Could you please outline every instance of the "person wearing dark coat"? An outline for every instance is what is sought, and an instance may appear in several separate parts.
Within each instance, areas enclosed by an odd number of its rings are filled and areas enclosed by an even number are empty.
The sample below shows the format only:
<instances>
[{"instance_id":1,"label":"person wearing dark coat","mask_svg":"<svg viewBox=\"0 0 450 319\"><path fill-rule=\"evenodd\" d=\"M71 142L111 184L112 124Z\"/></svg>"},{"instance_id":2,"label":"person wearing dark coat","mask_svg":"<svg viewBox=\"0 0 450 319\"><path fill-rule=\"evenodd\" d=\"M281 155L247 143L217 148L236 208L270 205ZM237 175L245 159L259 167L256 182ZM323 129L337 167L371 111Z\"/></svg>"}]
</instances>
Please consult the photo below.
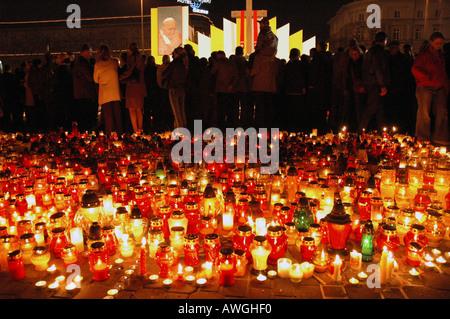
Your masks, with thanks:
<instances>
[{"instance_id":1,"label":"person wearing dark coat","mask_svg":"<svg viewBox=\"0 0 450 319\"><path fill-rule=\"evenodd\" d=\"M157 68L154 56L148 56L145 67L144 72L144 77L147 91L147 95L144 100L144 115L143 128L144 132L148 132L154 128L154 122L156 115L157 117L159 102L159 88L157 82Z\"/></svg>"},{"instance_id":2,"label":"person wearing dark coat","mask_svg":"<svg viewBox=\"0 0 450 319\"><path fill-rule=\"evenodd\" d=\"M12 73L11 66L7 64L4 67L3 73L0 77L0 99L2 102L2 107L3 115L2 122L3 126L1 129L8 131L15 132L23 130L23 116L24 108L21 102L21 93L20 80L16 75Z\"/></svg>"},{"instance_id":3,"label":"person wearing dark coat","mask_svg":"<svg viewBox=\"0 0 450 319\"><path fill-rule=\"evenodd\" d=\"M317 45L316 51L313 54L310 66L308 83L309 87L309 110L312 127L318 129L319 134L324 134L327 130L327 111L329 110L331 102L332 63L330 57L326 51L326 44L322 42Z\"/></svg>"},{"instance_id":4,"label":"person wearing dark coat","mask_svg":"<svg viewBox=\"0 0 450 319\"><path fill-rule=\"evenodd\" d=\"M375 35L375 43L367 52L364 57L363 66L363 80L365 88L367 92L367 103L366 107L362 112L362 116L359 125L359 130L360 134L365 128L367 130L371 120L375 117L376 121L376 127L380 133L382 132L385 122L384 114L385 112L385 97L388 91L389 79L388 54L385 48L387 41L387 34L381 31Z\"/></svg>"},{"instance_id":5,"label":"person wearing dark coat","mask_svg":"<svg viewBox=\"0 0 450 319\"><path fill-rule=\"evenodd\" d=\"M283 112L282 122L282 129L286 129L290 132L299 132L304 130L308 120L305 111L306 78L306 68L305 63L300 60L300 49L293 48L290 52L289 61L286 65L284 70L283 87L284 91L285 109Z\"/></svg>"},{"instance_id":6,"label":"person wearing dark coat","mask_svg":"<svg viewBox=\"0 0 450 319\"><path fill-rule=\"evenodd\" d=\"M55 70L54 77L53 92L55 100L55 105L60 107L54 108L49 114L49 122L50 129L54 130L58 128L63 127L67 129L71 129L73 124L76 120L76 113L74 110L74 96L73 75L70 66L71 62L67 54L59 54L57 58L57 66Z\"/></svg>"},{"instance_id":7,"label":"person wearing dark coat","mask_svg":"<svg viewBox=\"0 0 450 319\"><path fill-rule=\"evenodd\" d=\"M98 104L97 91L93 77L94 67L89 61L92 55L92 50L88 45L84 45L81 50L80 55L75 61L73 71L73 78L74 96L76 108L75 118L77 121L79 130L82 132L91 130L95 125L98 113Z\"/></svg>"},{"instance_id":8,"label":"person wearing dark coat","mask_svg":"<svg viewBox=\"0 0 450 319\"><path fill-rule=\"evenodd\" d=\"M236 65L238 76L238 80L236 86L236 90L235 94L237 107L240 107L240 112L239 125L244 128L248 128L252 120L253 114L253 100L251 94L251 92L250 64L244 57L244 49L240 46L235 48L235 55L231 61Z\"/></svg>"},{"instance_id":9,"label":"person wearing dark coat","mask_svg":"<svg viewBox=\"0 0 450 319\"><path fill-rule=\"evenodd\" d=\"M200 110L198 105L199 99L199 84L201 73L199 59L199 57L195 55L195 52L190 44L186 44L184 47L187 55L189 68L188 66L187 75L185 97L185 110L188 128L191 130L193 129L193 124L195 119L200 119Z\"/></svg>"}]
</instances>

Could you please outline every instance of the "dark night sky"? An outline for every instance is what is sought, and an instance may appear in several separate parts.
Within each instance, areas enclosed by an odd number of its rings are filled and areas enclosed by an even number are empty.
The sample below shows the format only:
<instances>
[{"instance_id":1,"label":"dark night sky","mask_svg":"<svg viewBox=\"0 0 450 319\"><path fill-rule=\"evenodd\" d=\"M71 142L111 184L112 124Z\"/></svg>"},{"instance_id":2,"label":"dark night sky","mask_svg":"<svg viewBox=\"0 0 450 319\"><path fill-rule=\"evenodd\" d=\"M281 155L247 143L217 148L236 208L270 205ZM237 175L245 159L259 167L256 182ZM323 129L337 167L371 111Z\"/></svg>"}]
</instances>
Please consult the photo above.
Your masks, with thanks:
<instances>
[{"instance_id":1,"label":"dark night sky","mask_svg":"<svg viewBox=\"0 0 450 319\"><path fill-rule=\"evenodd\" d=\"M22 21L56 19L66 19L69 15L66 11L67 6L72 3L80 5L82 18L130 15L140 15L140 0L21 0L1 0L0 11L0 21ZM340 6L353 0L253 0L253 9L267 9L269 19L277 15L277 28L289 22L291 23L291 34L303 28L305 40L313 35L317 35L319 41L327 39L329 31L327 21L335 15ZM211 4L204 4L202 8L210 10L209 16L217 27L222 27L222 17L231 20L231 10L245 10L245 0L211 0ZM144 11L148 13L151 7L179 5L176 0L144 0Z\"/></svg>"}]
</instances>

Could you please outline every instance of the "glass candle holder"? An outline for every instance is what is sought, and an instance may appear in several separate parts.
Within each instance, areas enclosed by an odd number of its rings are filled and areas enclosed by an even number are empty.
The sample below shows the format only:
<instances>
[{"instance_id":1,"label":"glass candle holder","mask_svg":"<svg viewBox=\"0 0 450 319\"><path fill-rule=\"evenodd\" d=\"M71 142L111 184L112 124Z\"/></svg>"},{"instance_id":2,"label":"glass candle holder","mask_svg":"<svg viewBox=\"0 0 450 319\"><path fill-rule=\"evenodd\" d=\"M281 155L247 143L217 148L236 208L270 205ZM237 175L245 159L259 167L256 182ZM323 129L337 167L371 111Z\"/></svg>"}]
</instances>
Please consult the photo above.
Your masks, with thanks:
<instances>
[{"instance_id":1,"label":"glass candle holder","mask_svg":"<svg viewBox=\"0 0 450 319\"><path fill-rule=\"evenodd\" d=\"M66 234L66 229L62 227L57 227L59 228L54 228L52 231L52 238L49 247L50 252L57 258L61 258L61 253L63 249L69 242L69 240Z\"/></svg>"},{"instance_id":2,"label":"glass candle holder","mask_svg":"<svg viewBox=\"0 0 450 319\"><path fill-rule=\"evenodd\" d=\"M25 266L23 262L22 254L20 250L15 250L17 251L10 252L8 255L8 267L10 275L11 280L20 280L24 278L25 278L26 273L25 272Z\"/></svg>"},{"instance_id":3,"label":"glass candle holder","mask_svg":"<svg viewBox=\"0 0 450 319\"><path fill-rule=\"evenodd\" d=\"M287 251L288 245L288 239L284 231L284 228L280 226L272 226L272 225L267 228L267 238L268 242L272 248L272 249L268 257L268 264L275 265L277 264L277 260L285 255Z\"/></svg>"},{"instance_id":4,"label":"glass candle holder","mask_svg":"<svg viewBox=\"0 0 450 319\"><path fill-rule=\"evenodd\" d=\"M89 251L88 260L90 269L93 273L93 281L104 281L110 277L109 273L109 269L110 263L109 254L103 242L96 242L91 245Z\"/></svg>"},{"instance_id":5,"label":"glass candle holder","mask_svg":"<svg viewBox=\"0 0 450 319\"><path fill-rule=\"evenodd\" d=\"M63 249L61 254L61 258L63 259L65 267L67 267L72 264L77 264L78 262L78 253L76 248L75 245L71 244L67 244Z\"/></svg>"},{"instance_id":6,"label":"glass candle holder","mask_svg":"<svg viewBox=\"0 0 450 319\"><path fill-rule=\"evenodd\" d=\"M228 286L234 284L235 280L234 278L234 274L236 271L236 258L232 248L221 248L219 255L218 265L219 281L219 285Z\"/></svg>"},{"instance_id":7,"label":"glass candle holder","mask_svg":"<svg viewBox=\"0 0 450 319\"><path fill-rule=\"evenodd\" d=\"M428 239L426 235L426 231L425 226L417 224L413 224L404 238L404 243L407 248L409 246L411 242L415 242L419 244L425 250L428 245Z\"/></svg>"},{"instance_id":8,"label":"glass candle holder","mask_svg":"<svg viewBox=\"0 0 450 319\"><path fill-rule=\"evenodd\" d=\"M300 251L301 251L302 260L307 262L311 261L312 257L314 253L317 249L314 238L312 237L304 237L302 243Z\"/></svg>"},{"instance_id":9,"label":"glass candle holder","mask_svg":"<svg viewBox=\"0 0 450 319\"><path fill-rule=\"evenodd\" d=\"M172 267L178 263L178 259L176 253L170 246L168 243L163 242L158 245L158 249L155 255L155 260L160 268L159 277L164 278L169 278L173 277L174 272Z\"/></svg>"},{"instance_id":10,"label":"glass candle holder","mask_svg":"<svg viewBox=\"0 0 450 319\"><path fill-rule=\"evenodd\" d=\"M255 236L252 243L249 248L252 256L253 266L252 270L252 274L257 275L261 274L266 275L267 270L268 266L267 261L269 255L272 249L265 236Z\"/></svg>"},{"instance_id":11,"label":"glass candle holder","mask_svg":"<svg viewBox=\"0 0 450 319\"><path fill-rule=\"evenodd\" d=\"M424 224L426 231L426 236L428 240L428 246L434 248L439 247L443 239L445 234L446 228L442 220L442 215L436 211L432 210L428 214L427 218Z\"/></svg>"},{"instance_id":12,"label":"glass candle holder","mask_svg":"<svg viewBox=\"0 0 450 319\"><path fill-rule=\"evenodd\" d=\"M236 270L234 274L235 277L242 277L245 275L248 263L248 260L247 260L245 251L240 249L238 249L234 251L234 253L236 257Z\"/></svg>"},{"instance_id":13,"label":"glass candle holder","mask_svg":"<svg viewBox=\"0 0 450 319\"><path fill-rule=\"evenodd\" d=\"M205 236L204 241L204 246L203 246L205 254L205 258L206 262L212 262L215 266L216 264L219 256L220 246L221 246L220 241L218 234L214 233Z\"/></svg>"},{"instance_id":14,"label":"glass candle holder","mask_svg":"<svg viewBox=\"0 0 450 319\"><path fill-rule=\"evenodd\" d=\"M242 225L237 228L237 233L232 237L233 249L235 250L240 249L245 251L247 259L251 262L252 258L250 247L253 241L254 235L252 232L252 228L248 225Z\"/></svg>"},{"instance_id":15,"label":"glass candle holder","mask_svg":"<svg viewBox=\"0 0 450 319\"><path fill-rule=\"evenodd\" d=\"M20 249L22 253L23 263L26 265L32 264L31 259L31 257L33 253L33 249L37 246L35 238L33 233L26 233L20 236L20 238L21 246L20 244Z\"/></svg>"},{"instance_id":16,"label":"glass candle holder","mask_svg":"<svg viewBox=\"0 0 450 319\"><path fill-rule=\"evenodd\" d=\"M419 243L415 242L410 242L406 249L406 262L411 265L414 266L420 266L422 257L423 255L424 249Z\"/></svg>"},{"instance_id":17,"label":"glass candle holder","mask_svg":"<svg viewBox=\"0 0 450 319\"><path fill-rule=\"evenodd\" d=\"M31 257L31 261L34 266L36 271L46 271L49 266L48 265L49 262L51 257L49 251L43 246L38 246L33 249L33 253Z\"/></svg>"},{"instance_id":18,"label":"glass candle holder","mask_svg":"<svg viewBox=\"0 0 450 319\"><path fill-rule=\"evenodd\" d=\"M200 260L200 256L199 251L200 251L199 238L197 234L187 234L186 236L185 234L184 251L184 261L187 266L195 266L199 264Z\"/></svg>"},{"instance_id":19,"label":"glass candle holder","mask_svg":"<svg viewBox=\"0 0 450 319\"><path fill-rule=\"evenodd\" d=\"M183 254L184 252L184 241L185 231L184 227L180 226L176 226L171 228L170 243L171 247L179 254Z\"/></svg>"},{"instance_id":20,"label":"glass candle holder","mask_svg":"<svg viewBox=\"0 0 450 319\"><path fill-rule=\"evenodd\" d=\"M400 240L397 234L397 232L396 228L388 225L383 225L381 231L376 240L377 246L380 252L384 248L382 247L386 247L388 251L392 252L393 255L398 248L399 248L400 244Z\"/></svg>"}]
</instances>

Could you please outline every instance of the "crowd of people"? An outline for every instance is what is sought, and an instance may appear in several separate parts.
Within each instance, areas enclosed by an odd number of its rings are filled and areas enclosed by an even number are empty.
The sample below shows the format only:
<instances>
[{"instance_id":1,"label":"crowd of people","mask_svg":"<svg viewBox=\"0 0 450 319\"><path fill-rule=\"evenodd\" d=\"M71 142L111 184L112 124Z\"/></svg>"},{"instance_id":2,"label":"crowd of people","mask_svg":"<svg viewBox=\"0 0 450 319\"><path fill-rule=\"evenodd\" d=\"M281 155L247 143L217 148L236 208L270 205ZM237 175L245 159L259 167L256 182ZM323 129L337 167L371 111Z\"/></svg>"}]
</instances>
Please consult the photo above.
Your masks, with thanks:
<instances>
[{"instance_id":1,"label":"crowd of people","mask_svg":"<svg viewBox=\"0 0 450 319\"><path fill-rule=\"evenodd\" d=\"M384 32L378 32L371 47L366 49L354 39L350 40L347 48L340 48L333 54L322 41L306 55L298 49L291 49L288 61L276 58L278 39L271 30L267 19L262 19L254 53L246 58L242 47L237 47L234 54L228 57L223 51L212 52L209 59L197 57L191 45L180 46L173 51L172 57L164 54L161 65L156 65L154 56L143 56L135 43L130 44L128 51L114 59L107 46L100 46L94 59L90 46L84 45L78 57L68 54L60 54L55 58L50 54L46 54L44 63L38 59L26 62L14 72L9 65L5 65L0 81L2 108L1 131L43 132L71 127L75 121L80 130L103 130L107 133L167 131L179 127L193 128L193 119L202 119L205 127L231 128L242 127L274 127L293 132L309 132L315 128L319 134L338 131L345 127L348 131L361 133L365 130L396 126L398 131L414 135L420 140L442 145L449 144L448 98L449 86L450 47L441 33L435 32L414 55L411 45L400 46L398 41L389 41Z\"/></svg>"}]
</instances>

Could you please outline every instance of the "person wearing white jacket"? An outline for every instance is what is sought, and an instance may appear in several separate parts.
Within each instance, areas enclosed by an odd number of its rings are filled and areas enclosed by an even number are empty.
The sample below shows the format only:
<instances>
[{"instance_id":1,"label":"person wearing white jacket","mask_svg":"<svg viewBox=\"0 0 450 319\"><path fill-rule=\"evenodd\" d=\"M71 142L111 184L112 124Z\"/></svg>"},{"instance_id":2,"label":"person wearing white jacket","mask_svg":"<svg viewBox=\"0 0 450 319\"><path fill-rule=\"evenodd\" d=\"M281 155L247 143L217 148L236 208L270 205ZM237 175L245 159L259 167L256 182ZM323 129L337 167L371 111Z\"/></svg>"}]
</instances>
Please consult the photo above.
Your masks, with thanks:
<instances>
[{"instance_id":1,"label":"person wearing white jacket","mask_svg":"<svg viewBox=\"0 0 450 319\"><path fill-rule=\"evenodd\" d=\"M109 136L112 132L116 132L119 137L123 133L120 103L120 94L118 70L118 62L110 56L110 52L108 46L102 45L98 51L98 59L94 68L94 81L99 84L98 102L101 106L101 110L105 125L105 133Z\"/></svg>"}]
</instances>

